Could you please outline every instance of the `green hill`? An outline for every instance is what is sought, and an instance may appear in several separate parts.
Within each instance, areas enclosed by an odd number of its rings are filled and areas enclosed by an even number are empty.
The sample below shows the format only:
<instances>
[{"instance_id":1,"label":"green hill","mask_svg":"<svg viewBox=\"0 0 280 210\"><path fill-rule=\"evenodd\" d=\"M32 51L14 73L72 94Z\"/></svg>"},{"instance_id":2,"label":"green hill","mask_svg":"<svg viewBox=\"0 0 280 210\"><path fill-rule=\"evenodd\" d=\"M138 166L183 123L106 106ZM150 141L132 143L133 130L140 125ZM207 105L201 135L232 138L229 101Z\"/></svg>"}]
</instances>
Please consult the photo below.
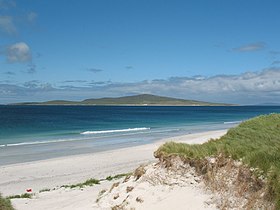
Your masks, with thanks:
<instances>
[{"instance_id":1,"label":"green hill","mask_svg":"<svg viewBox=\"0 0 280 210\"><path fill-rule=\"evenodd\" d=\"M148 105L171 106L221 106L230 105L228 104L212 103L200 101L180 99L175 98L158 96L154 95L144 94L139 95L129 96L114 98L108 98L92 99L88 99L81 101L74 101L56 100L44 102L30 102L14 104L17 105L130 105L141 106Z\"/></svg>"}]
</instances>

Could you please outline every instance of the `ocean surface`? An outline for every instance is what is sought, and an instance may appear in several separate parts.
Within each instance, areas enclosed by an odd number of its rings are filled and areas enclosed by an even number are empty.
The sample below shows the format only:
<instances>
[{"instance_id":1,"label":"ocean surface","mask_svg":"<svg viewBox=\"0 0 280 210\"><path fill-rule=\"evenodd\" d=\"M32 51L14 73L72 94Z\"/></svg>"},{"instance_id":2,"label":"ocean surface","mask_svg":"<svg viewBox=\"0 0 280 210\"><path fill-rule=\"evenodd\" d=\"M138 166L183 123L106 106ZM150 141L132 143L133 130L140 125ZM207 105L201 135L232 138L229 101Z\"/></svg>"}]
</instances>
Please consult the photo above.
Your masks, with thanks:
<instances>
[{"instance_id":1,"label":"ocean surface","mask_svg":"<svg viewBox=\"0 0 280 210\"><path fill-rule=\"evenodd\" d=\"M237 125L241 122L250 118L261 114L280 113L280 106L240 106L218 107L190 107L146 106L0 106L0 165L24 162L71 155L89 153L145 144L164 138L198 132L211 130L226 129Z\"/></svg>"}]
</instances>

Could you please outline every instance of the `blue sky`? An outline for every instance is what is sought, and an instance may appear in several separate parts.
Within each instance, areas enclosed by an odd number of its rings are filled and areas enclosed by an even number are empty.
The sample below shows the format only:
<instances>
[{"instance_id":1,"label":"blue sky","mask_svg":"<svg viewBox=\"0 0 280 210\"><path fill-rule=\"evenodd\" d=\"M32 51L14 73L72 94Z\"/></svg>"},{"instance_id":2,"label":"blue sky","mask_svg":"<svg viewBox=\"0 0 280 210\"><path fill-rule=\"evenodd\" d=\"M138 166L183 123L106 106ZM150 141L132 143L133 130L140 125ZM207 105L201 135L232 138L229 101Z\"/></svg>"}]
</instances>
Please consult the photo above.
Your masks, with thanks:
<instances>
[{"instance_id":1,"label":"blue sky","mask_svg":"<svg viewBox=\"0 0 280 210\"><path fill-rule=\"evenodd\" d=\"M264 103L280 103L280 12L279 14L280 2L276 0L263 1L259 0L185 0L84 0L80 1L66 0L50 0L46 1L28 0L14 1L0 0L0 104L24 101L41 101L58 99L77 100L107 96L120 96L147 93L191 99L245 104Z\"/></svg>"}]
</instances>

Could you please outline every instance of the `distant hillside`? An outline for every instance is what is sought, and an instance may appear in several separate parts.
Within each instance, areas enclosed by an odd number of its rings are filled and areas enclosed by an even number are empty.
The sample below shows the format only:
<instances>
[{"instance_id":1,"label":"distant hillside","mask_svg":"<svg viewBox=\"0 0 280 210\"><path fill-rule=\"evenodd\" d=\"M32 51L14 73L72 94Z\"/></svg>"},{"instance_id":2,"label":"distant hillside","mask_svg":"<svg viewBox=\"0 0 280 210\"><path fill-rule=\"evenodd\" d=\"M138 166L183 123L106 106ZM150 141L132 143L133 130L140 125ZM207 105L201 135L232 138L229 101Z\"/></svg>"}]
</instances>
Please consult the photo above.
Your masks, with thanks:
<instances>
[{"instance_id":1,"label":"distant hillside","mask_svg":"<svg viewBox=\"0 0 280 210\"><path fill-rule=\"evenodd\" d=\"M15 105L137 105L141 106L148 105L178 106L225 106L230 104L228 104L213 103L191 100L179 99L175 98L165 97L153 95L146 94L142 94L140 95L128 96L124 97L112 98L88 99L81 101L72 101L58 100L43 102L31 102L12 104Z\"/></svg>"}]
</instances>

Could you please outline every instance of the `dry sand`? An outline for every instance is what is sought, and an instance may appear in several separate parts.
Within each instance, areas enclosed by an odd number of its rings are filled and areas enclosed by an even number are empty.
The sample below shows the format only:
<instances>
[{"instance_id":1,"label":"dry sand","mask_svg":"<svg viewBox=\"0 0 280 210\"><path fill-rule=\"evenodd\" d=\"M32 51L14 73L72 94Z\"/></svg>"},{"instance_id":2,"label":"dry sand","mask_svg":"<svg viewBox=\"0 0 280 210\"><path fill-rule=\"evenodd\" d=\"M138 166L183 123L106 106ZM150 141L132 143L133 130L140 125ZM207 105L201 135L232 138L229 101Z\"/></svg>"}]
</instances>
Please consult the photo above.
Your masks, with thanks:
<instances>
[{"instance_id":1,"label":"dry sand","mask_svg":"<svg viewBox=\"0 0 280 210\"><path fill-rule=\"evenodd\" d=\"M59 186L63 185L79 183L91 178L101 179L111 175L131 172L141 164L153 163L157 160L153 157L153 153L163 142L172 141L190 143L202 143L212 138L217 138L225 134L227 130L219 130L187 135L160 140L155 143L133 147L126 148L91 154L79 155L18 164L9 165L0 167L0 191L4 196L25 193L26 189L31 188L35 194L34 199L13 199L12 202L16 209L20 210L29 209L39 209L46 210L63 209L68 210L81 209L85 210L90 209L111 209L104 206L96 206L96 200L99 192L103 189L107 189L111 186L113 182L105 181L99 185L95 185L91 187L71 189L59 188ZM148 204L154 207L151 209L170 209L170 205L178 200L183 201L181 209L209 209L209 207L205 207L205 201L209 195L205 194L199 189L192 187L187 187L183 188L176 188L175 191L157 189L153 192L146 189L151 198L158 191L163 191L162 198L166 197L165 202L159 200L150 200L153 203L143 202L143 206L147 209ZM57 188L48 192L40 192L38 191L46 188L49 189ZM185 204L190 202L190 208L186 208ZM144 209L137 206L137 209Z\"/></svg>"}]
</instances>

